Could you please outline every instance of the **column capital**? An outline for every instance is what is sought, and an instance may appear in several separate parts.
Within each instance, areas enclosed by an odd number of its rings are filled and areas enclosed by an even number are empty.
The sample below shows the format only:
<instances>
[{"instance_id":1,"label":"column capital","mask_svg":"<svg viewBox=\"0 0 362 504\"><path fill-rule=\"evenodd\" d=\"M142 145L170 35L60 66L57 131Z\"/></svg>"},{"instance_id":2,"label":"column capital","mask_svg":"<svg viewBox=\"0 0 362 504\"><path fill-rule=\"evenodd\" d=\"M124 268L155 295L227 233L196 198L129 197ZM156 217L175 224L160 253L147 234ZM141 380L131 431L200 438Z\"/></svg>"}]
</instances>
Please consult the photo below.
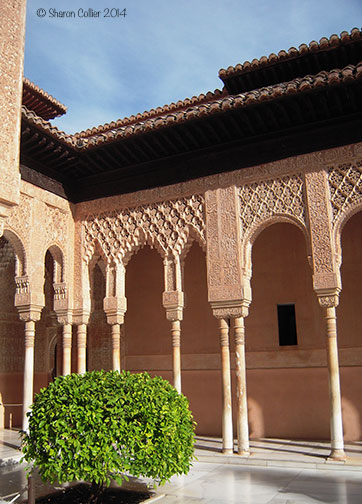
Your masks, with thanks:
<instances>
[{"instance_id":1,"label":"column capital","mask_svg":"<svg viewBox=\"0 0 362 504\"><path fill-rule=\"evenodd\" d=\"M322 308L334 308L338 306L339 302L339 294L341 290L340 288L331 288L329 289L322 289L316 290L316 295L317 293L319 303Z\"/></svg>"},{"instance_id":2,"label":"column capital","mask_svg":"<svg viewBox=\"0 0 362 504\"><path fill-rule=\"evenodd\" d=\"M68 325L73 323L73 317L72 310L66 310L68 309L60 310L62 309L53 310L56 312L57 321L61 326Z\"/></svg>"},{"instance_id":3,"label":"column capital","mask_svg":"<svg viewBox=\"0 0 362 504\"><path fill-rule=\"evenodd\" d=\"M30 305L21 305L16 307L18 311L19 317L21 321L28 322L32 321L35 322L39 321L41 317L41 313L43 306L37 305L32 305L28 304Z\"/></svg>"},{"instance_id":4,"label":"column capital","mask_svg":"<svg viewBox=\"0 0 362 504\"><path fill-rule=\"evenodd\" d=\"M178 289L174 291L167 291L163 292L163 298L162 296L163 305L166 311L166 316L169 321L180 321L183 319L184 297L184 293Z\"/></svg>"},{"instance_id":5,"label":"column capital","mask_svg":"<svg viewBox=\"0 0 362 504\"><path fill-rule=\"evenodd\" d=\"M215 301L210 303L214 316L219 319L224 319L244 317L248 316L249 310L250 300L240 299L241 300L225 301Z\"/></svg>"},{"instance_id":6,"label":"column capital","mask_svg":"<svg viewBox=\"0 0 362 504\"><path fill-rule=\"evenodd\" d=\"M72 315L72 320L73 324L78 325L88 324L89 320L89 315L90 315L89 311L81 309L74 309Z\"/></svg>"},{"instance_id":7,"label":"column capital","mask_svg":"<svg viewBox=\"0 0 362 504\"><path fill-rule=\"evenodd\" d=\"M127 301L126 297L116 296L109 297L105 297L103 301L103 306L107 319L107 323L111 325L120 324L124 324L124 316L127 310Z\"/></svg>"}]
</instances>

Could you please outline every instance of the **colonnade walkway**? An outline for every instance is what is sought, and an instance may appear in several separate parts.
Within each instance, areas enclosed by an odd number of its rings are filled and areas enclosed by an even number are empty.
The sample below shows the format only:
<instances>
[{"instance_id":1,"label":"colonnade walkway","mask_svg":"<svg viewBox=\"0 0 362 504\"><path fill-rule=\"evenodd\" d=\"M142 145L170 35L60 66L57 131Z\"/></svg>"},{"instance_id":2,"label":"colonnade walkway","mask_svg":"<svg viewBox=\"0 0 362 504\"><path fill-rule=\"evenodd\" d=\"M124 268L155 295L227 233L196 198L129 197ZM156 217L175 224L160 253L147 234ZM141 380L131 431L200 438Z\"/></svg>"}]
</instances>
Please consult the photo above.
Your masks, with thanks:
<instances>
[{"instance_id":1,"label":"colonnade walkway","mask_svg":"<svg viewBox=\"0 0 362 504\"><path fill-rule=\"evenodd\" d=\"M251 440L251 455L246 458L235 455L222 455L222 440L216 438L196 436L196 455L198 459L187 476L175 476L165 486L157 488L149 503L157 501L161 504L202 504L225 504L229 503L252 504L360 504L362 496L362 442L346 444L347 462L326 461L330 448L329 442L301 441L274 439ZM19 449L19 436L16 430L0 430L0 456L2 467L0 467L0 499L5 496L7 502L27 487L24 464L15 464L11 465L10 461L19 461L21 456ZM47 495L53 488L46 486L37 480L35 488L36 496ZM145 482L131 482L130 489L145 490ZM26 498L26 490L21 497Z\"/></svg>"},{"instance_id":2,"label":"colonnade walkway","mask_svg":"<svg viewBox=\"0 0 362 504\"><path fill-rule=\"evenodd\" d=\"M259 439L250 441L250 455L246 457L238 456L236 441L234 448L235 453L231 455L222 454L222 439L204 436L196 436L195 455L200 462L251 466L272 467L286 467L328 470L349 470L362 471L362 442L352 442L344 444L347 457L347 461L332 461L327 459L330 452L330 443L326 441L315 441L279 439ZM0 466L11 463L11 461L17 462L21 459L19 432L15 430L3 429L0 433Z\"/></svg>"}]
</instances>

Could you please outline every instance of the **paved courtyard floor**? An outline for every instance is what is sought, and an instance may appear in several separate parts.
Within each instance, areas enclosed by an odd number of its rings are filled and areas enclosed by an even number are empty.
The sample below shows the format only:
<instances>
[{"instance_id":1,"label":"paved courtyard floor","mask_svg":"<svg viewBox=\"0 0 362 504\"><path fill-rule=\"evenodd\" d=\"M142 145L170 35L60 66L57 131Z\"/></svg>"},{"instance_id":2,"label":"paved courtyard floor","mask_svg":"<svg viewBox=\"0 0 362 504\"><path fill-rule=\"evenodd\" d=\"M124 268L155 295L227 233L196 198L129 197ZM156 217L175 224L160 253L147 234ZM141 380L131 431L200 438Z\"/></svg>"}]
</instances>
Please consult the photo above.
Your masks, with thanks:
<instances>
[{"instance_id":1,"label":"paved courtyard floor","mask_svg":"<svg viewBox=\"0 0 362 504\"><path fill-rule=\"evenodd\" d=\"M328 454L328 443L269 439L251 442L251 457L226 456L221 453L221 440L198 436L196 446L196 454L199 460L195 464L187 476L173 477L170 483L158 488L153 501L160 504L197 503L220 504L232 503L269 504L362 504L362 443L351 443L346 446L348 461L344 463L326 462L325 458ZM5 497L8 502L26 486L26 475L22 464L11 465L0 468L0 497ZM20 453L16 451L17 434L12 431L0 431L0 459L5 460L4 454L11 458ZM36 495L46 495L50 490L37 481L36 488Z\"/></svg>"}]
</instances>

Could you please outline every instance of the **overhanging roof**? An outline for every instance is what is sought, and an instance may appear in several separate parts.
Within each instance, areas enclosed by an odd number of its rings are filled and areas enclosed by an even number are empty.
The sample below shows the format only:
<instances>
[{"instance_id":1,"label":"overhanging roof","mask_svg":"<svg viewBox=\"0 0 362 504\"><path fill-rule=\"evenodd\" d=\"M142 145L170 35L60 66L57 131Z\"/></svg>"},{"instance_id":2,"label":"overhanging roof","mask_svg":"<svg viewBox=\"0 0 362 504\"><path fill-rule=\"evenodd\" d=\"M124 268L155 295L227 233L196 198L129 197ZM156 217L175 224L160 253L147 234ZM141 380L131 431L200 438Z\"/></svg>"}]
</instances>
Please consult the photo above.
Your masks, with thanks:
<instances>
[{"instance_id":1,"label":"overhanging roof","mask_svg":"<svg viewBox=\"0 0 362 504\"><path fill-rule=\"evenodd\" d=\"M73 135L67 135L40 118L33 112L23 108L21 156L22 164L55 180L63 187L64 193L74 202L165 185L214 173L236 169L293 155L331 147L361 140L362 110L362 61L339 69L326 70L236 94L231 94L225 90L202 95ZM361 38L353 31L347 42L349 46L359 43L359 49L354 48L354 55L362 48ZM29 178L29 171L23 170L23 178Z\"/></svg>"}]
</instances>

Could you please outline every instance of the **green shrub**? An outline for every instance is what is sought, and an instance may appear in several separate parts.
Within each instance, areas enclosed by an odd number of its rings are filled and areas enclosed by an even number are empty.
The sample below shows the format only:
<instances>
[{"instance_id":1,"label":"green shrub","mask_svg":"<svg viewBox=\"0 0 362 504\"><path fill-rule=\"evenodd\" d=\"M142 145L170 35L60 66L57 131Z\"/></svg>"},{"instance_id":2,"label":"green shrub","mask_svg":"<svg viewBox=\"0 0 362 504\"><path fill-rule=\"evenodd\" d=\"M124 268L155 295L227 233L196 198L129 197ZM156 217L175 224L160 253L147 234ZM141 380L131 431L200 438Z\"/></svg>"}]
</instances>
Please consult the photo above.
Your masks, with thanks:
<instances>
[{"instance_id":1,"label":"green shrub","mask_svg":"<svg viewBox=\"0 0 362 504\"><path fill-rule=\"evenodd\" d=\"M43 481L60 482L83 480L93 483L97 487L108 486L113 478L119 483L125 478L124 473L152 478L155 482L162 484L175 474L186 474L192 466L194 438L194 422L185 397L177 392L168 382L159 377L151 378L148 373L132 374L128 372L106 371L95 371L81 375L75 374L57 378L37 395L29 413L29 433L22 432L22 448L25 460L37 467Z\"/></svg>"}]
</instances>

